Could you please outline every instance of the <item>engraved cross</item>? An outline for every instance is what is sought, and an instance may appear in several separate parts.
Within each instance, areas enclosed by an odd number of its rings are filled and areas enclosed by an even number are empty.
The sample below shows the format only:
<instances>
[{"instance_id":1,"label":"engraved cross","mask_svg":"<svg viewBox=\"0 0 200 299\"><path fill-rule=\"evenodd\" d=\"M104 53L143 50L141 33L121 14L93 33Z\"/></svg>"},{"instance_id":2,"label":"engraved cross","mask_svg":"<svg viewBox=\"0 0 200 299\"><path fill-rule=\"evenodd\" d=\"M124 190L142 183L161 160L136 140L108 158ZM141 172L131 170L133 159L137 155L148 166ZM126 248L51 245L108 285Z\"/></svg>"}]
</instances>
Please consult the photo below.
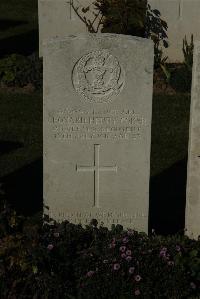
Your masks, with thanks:
<instances>
[{"instance_id":1,"label":"engraved cross","mask_svg":"<svg viewBox=\"0 0 200 299\"><path fill-rule=\"evenodd\" d=\"M117 166L100 166L100 146L99 144L95 144L94 147L94 165L92 166L78 166L77 164L76 168L77 172L93 172L94 174L94 207L99 208L99 186L100 172L106 172L110 171L113 172L117 172Z\"/></svg>"}]
</instances>

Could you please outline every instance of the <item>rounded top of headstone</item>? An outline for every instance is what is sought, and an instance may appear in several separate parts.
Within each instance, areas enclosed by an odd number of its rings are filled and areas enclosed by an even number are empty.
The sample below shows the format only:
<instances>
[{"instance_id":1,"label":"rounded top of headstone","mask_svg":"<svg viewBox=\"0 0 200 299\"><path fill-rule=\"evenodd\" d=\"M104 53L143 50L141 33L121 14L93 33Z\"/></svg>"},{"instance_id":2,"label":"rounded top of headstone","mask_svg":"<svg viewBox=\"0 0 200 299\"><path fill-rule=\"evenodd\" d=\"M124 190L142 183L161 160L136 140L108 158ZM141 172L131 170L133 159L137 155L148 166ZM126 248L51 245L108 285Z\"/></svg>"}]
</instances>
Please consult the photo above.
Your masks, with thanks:
<instances>
[{"instance_id":1,"label":"rounded top of headstone","mask_svg":"<svg viewBox=\"0 0 200 299\"><path fill-rule=\"evenodd\" d=\"M43 42L43 45L47 45L49 46L53 43L60 42L64 42L68 40L84 39L89 40L91 39L96 40L110 39L111 40L125 40L129 42L138 43L153 46L153 41L150 39L135 36L119 34L109 33L87 33L81 34L83 33L79 34L73 35L68 35L64 37L54 37Z\"/></svg>"}]
</instances>

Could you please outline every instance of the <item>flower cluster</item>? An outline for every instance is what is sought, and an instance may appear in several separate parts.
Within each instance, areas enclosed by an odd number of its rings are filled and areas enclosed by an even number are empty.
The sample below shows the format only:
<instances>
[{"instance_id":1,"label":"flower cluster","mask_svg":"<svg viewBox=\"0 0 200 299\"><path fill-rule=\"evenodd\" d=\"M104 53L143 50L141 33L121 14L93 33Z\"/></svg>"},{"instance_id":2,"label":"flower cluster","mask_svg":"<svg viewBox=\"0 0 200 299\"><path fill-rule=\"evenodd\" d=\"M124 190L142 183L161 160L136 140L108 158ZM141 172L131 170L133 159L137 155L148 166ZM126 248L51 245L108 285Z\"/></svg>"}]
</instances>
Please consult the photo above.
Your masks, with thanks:
<instances>
[{"instance_id":1,"label":"flower cluster","mask_svg":"<svg viewBox=\"0 0 200 299\"><path fill-rule=\"evenodd\" d=\"M194 298L200 296L200 281L199 276L200 254L200 241L193 241L183 237L166 238L157 235L150 236L130 230L124 231L119 227L110 231L103 227L89 226L85 228L64 221L64 223L44 226L39 229L37 237L33 228L33 236L29 230L28 235L24 235L20 232L12 235L2 235L0 242L0 281L4 281L0 291L1 298L18 298L23 291L26 298L34 298L36 293L38 298L57 299L63 297L68 297L68 292L71 298L89 299L100 298L104 299L113 298L117 294L122 298L148 298L149 294L154 298L160 298L161 294L165 298ZM26 290L32 293L30 297Z\"/></svg>"}]
</instances>

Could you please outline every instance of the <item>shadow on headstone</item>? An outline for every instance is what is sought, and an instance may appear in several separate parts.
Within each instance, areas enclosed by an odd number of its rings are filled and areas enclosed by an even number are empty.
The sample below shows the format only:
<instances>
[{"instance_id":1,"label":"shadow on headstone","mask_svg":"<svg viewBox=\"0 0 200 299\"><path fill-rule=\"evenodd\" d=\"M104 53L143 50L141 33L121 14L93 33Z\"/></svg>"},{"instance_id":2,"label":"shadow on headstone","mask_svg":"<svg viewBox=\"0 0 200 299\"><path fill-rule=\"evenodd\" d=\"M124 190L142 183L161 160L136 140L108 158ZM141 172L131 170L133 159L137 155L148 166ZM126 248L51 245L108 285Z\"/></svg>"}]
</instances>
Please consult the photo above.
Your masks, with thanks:
<instances>
[{"instance_id":1,"label":"shadow on headstone","mask_svg":"<svg viewBox=\"0 0 200 299\"><path fill-rule=\"evenodd\" d=\"M23 143L19 142L15 142L11 141L0 140L0 155L6 154L10 152L15 150L24 146Z\"/></svg>"},{"instance_id":2,"label":"shadow on headstone","mask_svg":"<svg viewBox=\"0 0 200 299\"><path fill-rule=\"evenodd\" d=\"M31 30L31 31L18 35L7 38L0 41L0 57L10 54L15 53L23 55L29 55L38 50L39 44L38 30Z\"/></svg>"},{"instance_id":3,"label":"shadow on headstone","mask_svg":"<svg viewBox=\"0 0 200 299\"><path fill-rule=\"evenodd\" d=\"M25 215L32 215L42 210L43 204L43 163L41 158L28 165L1 179L1 183L3 184L3 189L5 192L6 199L9 204L19 213Z\"/></svg>"},{"instance_id":4,"label":"shadow on headstone","mask_svg":"<svg viewBox=\"0 0 200 299\"><path fill-rule=\"evenodd\" d=\"M151 178L150 185L150 194L149 231L154 229L156 234L160 234L165 235L179 233L177 232L183 233L185 224L185 211L186 191L187 169L187 157L173 165L168 169L161 173L161 174Z\"/></svg>"}]
</instances>

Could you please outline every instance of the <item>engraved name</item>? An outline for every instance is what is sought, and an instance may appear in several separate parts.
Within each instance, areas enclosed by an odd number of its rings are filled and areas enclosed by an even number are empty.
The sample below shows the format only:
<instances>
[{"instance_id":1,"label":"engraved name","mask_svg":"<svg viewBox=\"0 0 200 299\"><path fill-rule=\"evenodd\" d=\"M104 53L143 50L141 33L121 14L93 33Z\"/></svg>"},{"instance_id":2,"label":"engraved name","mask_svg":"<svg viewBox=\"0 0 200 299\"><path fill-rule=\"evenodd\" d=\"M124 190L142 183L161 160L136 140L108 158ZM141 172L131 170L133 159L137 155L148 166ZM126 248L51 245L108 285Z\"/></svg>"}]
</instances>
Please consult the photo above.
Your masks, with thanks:
<instances>
[{"instance_id":1,"label":"engraved name","mask_svg":"<svg viewBox=\"0 0 200 299\"><path fill-rule=\"evenodd\" d=\"M109 139L128 140L140 138L143 130L143 128L146 124L146 120L132 110L128 109L118 110L89 110L63 109L49 114L48 120L52 128L53 137L61 141L64 140L70 140L103 139Z\"/></svg>"}]
</instances>

